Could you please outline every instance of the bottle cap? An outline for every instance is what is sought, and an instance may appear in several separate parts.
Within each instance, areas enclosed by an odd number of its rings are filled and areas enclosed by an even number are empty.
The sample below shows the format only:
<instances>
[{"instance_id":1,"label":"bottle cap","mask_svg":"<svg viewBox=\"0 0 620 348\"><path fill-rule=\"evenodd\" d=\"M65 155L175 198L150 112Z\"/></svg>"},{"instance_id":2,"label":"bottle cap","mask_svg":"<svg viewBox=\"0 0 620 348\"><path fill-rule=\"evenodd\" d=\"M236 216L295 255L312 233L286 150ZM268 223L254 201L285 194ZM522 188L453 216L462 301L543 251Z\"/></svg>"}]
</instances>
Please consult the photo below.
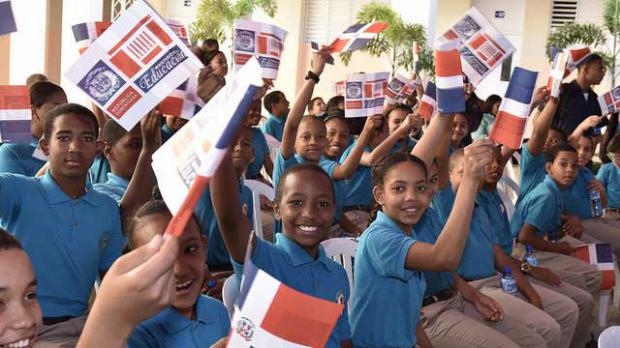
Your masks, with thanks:
<instances>
[{"instance_id":1,"label":"bottle cap","mask_svg":"<svg viewBox=\"0 0 620 348\"><path fill-rule=\"evenodd\" d=\"M510 275L512 274L512 270L511 267L507 266L505 266L504 269L504 275Z\"/></svg>"}]
</instances>

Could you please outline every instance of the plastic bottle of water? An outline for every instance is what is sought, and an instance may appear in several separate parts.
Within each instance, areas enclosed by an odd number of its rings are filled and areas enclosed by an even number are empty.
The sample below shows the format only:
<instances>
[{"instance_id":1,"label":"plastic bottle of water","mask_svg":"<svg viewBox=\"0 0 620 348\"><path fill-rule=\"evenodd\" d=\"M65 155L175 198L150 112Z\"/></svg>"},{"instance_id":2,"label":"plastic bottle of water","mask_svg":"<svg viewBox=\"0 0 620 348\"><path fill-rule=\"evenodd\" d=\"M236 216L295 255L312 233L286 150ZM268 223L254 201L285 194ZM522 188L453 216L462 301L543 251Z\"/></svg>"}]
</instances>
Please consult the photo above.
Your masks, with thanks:
<instances>
[{"instance_id":1,"label":"plastic bottle of water","mask_svg":"<svg viewBox=\"0 0 620 348\"><path fill-rule=\"evenodd\" d=\"M507 265L504 269L503 276L501 279L501 286L503 291L512 295L516 296L517 294L517 285L516 281L512 276L512 269L508 266Z\"/></svg>"},{"instance_id":2,"label":"plastic bottle of water","mask_svg":"<svg viewBox=\"0 0 620 348\"><path fill-rule=\"evenodd\" d=\"M603 214L603 210L600 193L597 189L593 189L589 191L589 196L591 201L591 205L592 213L593 217L601 217Z\"/></svg>"},{"instance_id":3,"label":"plastic bottle of water","mask_svg":"<svg viewBox=\"0 0 620 348\"><path fill-rule=\"evenodd\" d=\"M534 249L531 245L526 245L526 250L525 261L532 266L536 267L537 266L539 265L538 262L537 258L533 255Z\"/></svg>"}]
</instances>

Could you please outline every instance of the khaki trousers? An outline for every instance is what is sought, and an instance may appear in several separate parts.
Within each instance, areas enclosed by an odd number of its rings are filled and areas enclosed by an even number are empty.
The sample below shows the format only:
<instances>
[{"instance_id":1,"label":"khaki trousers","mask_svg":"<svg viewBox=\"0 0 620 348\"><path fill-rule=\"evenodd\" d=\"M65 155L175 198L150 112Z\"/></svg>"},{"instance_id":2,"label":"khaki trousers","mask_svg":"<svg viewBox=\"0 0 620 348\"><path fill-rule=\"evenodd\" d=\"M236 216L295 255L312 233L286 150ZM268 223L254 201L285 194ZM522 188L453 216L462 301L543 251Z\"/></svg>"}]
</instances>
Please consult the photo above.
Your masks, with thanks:
<instances>
[{"instance_id":1,"label":"khaki trousers","mask_svg":"<svg viewBox=\"0 0 620 348\"><path fill-rule=\"evenodd\" d=\"M584 229L584 233L602 242L609 243L611 244L613 252L618 260L620 253L620 222L613 219L601 218L594 219L587 219L581 220ZM581 239L588 240L583 238Z\"/></svg>"},{"instance_id":2,"label":"khaki trousers","mask_svg":"<svg viewBox=\"0 0 620 348\"><path fill-rule=\"evenodd\" d=\"M72 348L76 346L85 324L87 316L81 316L70 320L52 325L44 325L38 334L33 346L33 348Z\"/></svg>"}]
</instances>

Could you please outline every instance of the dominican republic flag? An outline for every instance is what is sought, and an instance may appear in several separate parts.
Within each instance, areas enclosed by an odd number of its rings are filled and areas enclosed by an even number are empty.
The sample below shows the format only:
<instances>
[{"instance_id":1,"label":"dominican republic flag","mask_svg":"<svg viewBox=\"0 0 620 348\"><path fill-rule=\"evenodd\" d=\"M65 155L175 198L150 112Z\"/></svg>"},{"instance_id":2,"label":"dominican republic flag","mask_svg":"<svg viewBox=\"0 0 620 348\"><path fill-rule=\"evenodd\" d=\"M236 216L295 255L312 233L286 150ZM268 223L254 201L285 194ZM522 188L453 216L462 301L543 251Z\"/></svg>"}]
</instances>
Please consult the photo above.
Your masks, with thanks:
<instances>
[{"instance_id":1,"label":"dominican republic flag","mask_svg":"<svg viewBox=\"0 0 620 348\"><path fill-rule=\"evenodd\" d=\"M437 107L436 94L436 87L434 83L430 81L428 81L423 95L420 100L420 104L418 108L417 113L422 116L425 120L429 121L436 111Z\"/></svg>"},{"instance_id":2,"label":"dominican republic flag","mask_svg":"<svg viewBox=\"0 0 620 348\"><path fill-rule=\"evenodd\" d=\"M499 108L495 123L489 136L490 139L516 150L520 148L523 134L527 121L530 110L530 105L538 73L525 69L519 67L515 67L504 98Z\"/></svg>"},{"instance_id":3,"label":"dominican republic flag","mask_svg":"<svg viewBox=\"0 0 620 348\"><path fill-rule=\"evenodd\" d=\"M166 233L181 235L210 179L217 169L245 116L256 93L262 86L261 68L255 56L249 60L226 86L221 89L186 125L177 132L153 154L152 164L164 201L174 215L167 228Z\"/></svg>"},{"instance_id":4,"label":"dominican republic flag","mask_svg":"<svg viewBox=\"0 0 620 348\"><path fill-rule=\"evenodd\" d=\"M589 56L592 54L590 48L586 46L587 47L581 47L567 48L565 52L567 53L567 64L566 69L565 76L569 74L576 69L578 65L582 62Z\"/></svg>"},{"instance_id":5,"label":"dominican republic flag","mask_svg":"<svg viewBox=\"0 0 620 348\"><path fill-rule=\"evenodd\" d=\"M197 78L190 78L183 83L159 104L159 111L165 115L171 115L184 118L189 120L190 119L201 110L204 105L203 101L197 94Z\"/></svg>"},{"instance_id":6,"label":"dominican republic flag","mask_svg":"<svg viewBox=\"0 0 620 348\"><path fill-rule=\"evenodd\" d=\"M110 22L103 22L99 21L97 22L89 22L76 24L72 26L72 30L78 47L79 53L82 54L112 23Z\"/></svg>"},{"instance_id":7,"label":"dominican republic flag","mask_svg":"<svg viewBox=\"0 0 620 348\"><path fill-rule=\"evenodd\" d=\"M319 347L325 346L344 309L344 305L310 296L290 288L257 267L252 263L250 258L246 256L244 264L244 273L239 296L231 324L231 331L227 347L241 348L260 347L280 347L284 348ZM247 254L252 253L249 246Z\"/></svg>"},{"instance_id":8,"label":"dominican republic flag","mask_svg":"<svg viewBox=\"0 0 620 348\"><path fill-rule=\"evenodd\" d=\"M0 86L0 141L3 143L28 143L32 141L31 128L31 105L29 97L29 90L27 86L15 85Z\"/></svg>"},{"instance_id":9,"label":"dominican republic flag","mask_svg":"<svg viewBox=\"0 0 620 348\"><path fill-rule=\"evenodd\" d=\"M609 243L594 243L577 247L573 255L575 257L589 264L596 265L601 272L602 276L601 289L604 290L612 289L615 285L615 277L613 256L611 246Z\"/></svg>"},{"instance_id":10,"label":"dominican republic flag","mask_svg":"<svg viewBox=\"0 0 620 348\"><path fill-rule=\"evenodd\" d=\"M0 35L8 34L17 31L14 16L12 9L10 0L0 0Z\"/></svg>"},{"instance_id":11,"label":"dominican republic flag","mask_svg":"<svg viewBox=\"0 0 620 348\"><path fill-rule=\"evenodd\" d=\"M460 41L455 40L440 43L435 51L436 71L436 92L437 108L440 113L455 113L465 111L465 102L463 78L460 53L459 51Z\"/></svg>"},{"instance_id":12,"label":"dominican republic flag","mask_svg":"<svg viewBox=\"0 0 620 348\"><path fill-rule=\"evenodd\" d=\"M175 34L189 47L191 47L191 45L188 36L188 32L186 27L181 21L170 19L166 19L165 21Z\"/></svg>"},{"instance_id":13,"label":"dominican republic flag","mask_svg":"<svg viewBox=\"0 0 620 348\"><path fill-rule=\"evenodd\" d=\"M370 41L375 38L380 33L388 27L388 23L382 22L373 22L371 23L360 23L352 25L336 38L329 46L330 53L348 52L358 50L362 48Z\"/></svg>"},{"instance_id":14,"label":"dominican republic flag","mask_svg":"<svg viewBox=\"0 0 620 348\"><path fill-rule=\"evenodd\" d=\"M565 75L567 60L566 54L562 52L558 52L555 56L552 64L552 68L547 82L547 88L550 92L551 97L559 98L560 87L563 79Z\"/></svg>"}]
</instances>

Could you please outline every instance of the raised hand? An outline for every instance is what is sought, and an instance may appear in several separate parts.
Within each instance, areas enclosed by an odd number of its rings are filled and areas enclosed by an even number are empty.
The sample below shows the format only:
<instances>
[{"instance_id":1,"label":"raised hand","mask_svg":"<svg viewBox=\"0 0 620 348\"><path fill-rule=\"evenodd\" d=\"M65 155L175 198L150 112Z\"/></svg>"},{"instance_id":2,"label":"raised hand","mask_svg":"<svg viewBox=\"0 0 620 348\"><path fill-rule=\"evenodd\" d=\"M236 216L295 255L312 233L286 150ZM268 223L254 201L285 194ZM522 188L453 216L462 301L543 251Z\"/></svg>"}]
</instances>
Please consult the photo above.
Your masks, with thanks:
<instances>
[{"instance_id":1,"label":"raised hand","mask_svg":"<svg viewBox=\"0 0 620 348\"><path fill-rule=\"evenodd\" d=\"M475 180L480 180L486 174L486 167L490 164L493 159L493 143L487 139L480 139L464 148L464 177L468 177Z\"/></svg>"},{"instance_id":2,"label":"raised hand","mask_svg":"<svg viewBox=\"0 0 620 348\"><path fill-rule=\"evenodd\" d=\"M160 125L162 114L156 109L152 109L147 116L140 121L140 125L142 137L142 143L143 149L153 151L160 147L162 143Z\"/></svg>"}]
</instances>

